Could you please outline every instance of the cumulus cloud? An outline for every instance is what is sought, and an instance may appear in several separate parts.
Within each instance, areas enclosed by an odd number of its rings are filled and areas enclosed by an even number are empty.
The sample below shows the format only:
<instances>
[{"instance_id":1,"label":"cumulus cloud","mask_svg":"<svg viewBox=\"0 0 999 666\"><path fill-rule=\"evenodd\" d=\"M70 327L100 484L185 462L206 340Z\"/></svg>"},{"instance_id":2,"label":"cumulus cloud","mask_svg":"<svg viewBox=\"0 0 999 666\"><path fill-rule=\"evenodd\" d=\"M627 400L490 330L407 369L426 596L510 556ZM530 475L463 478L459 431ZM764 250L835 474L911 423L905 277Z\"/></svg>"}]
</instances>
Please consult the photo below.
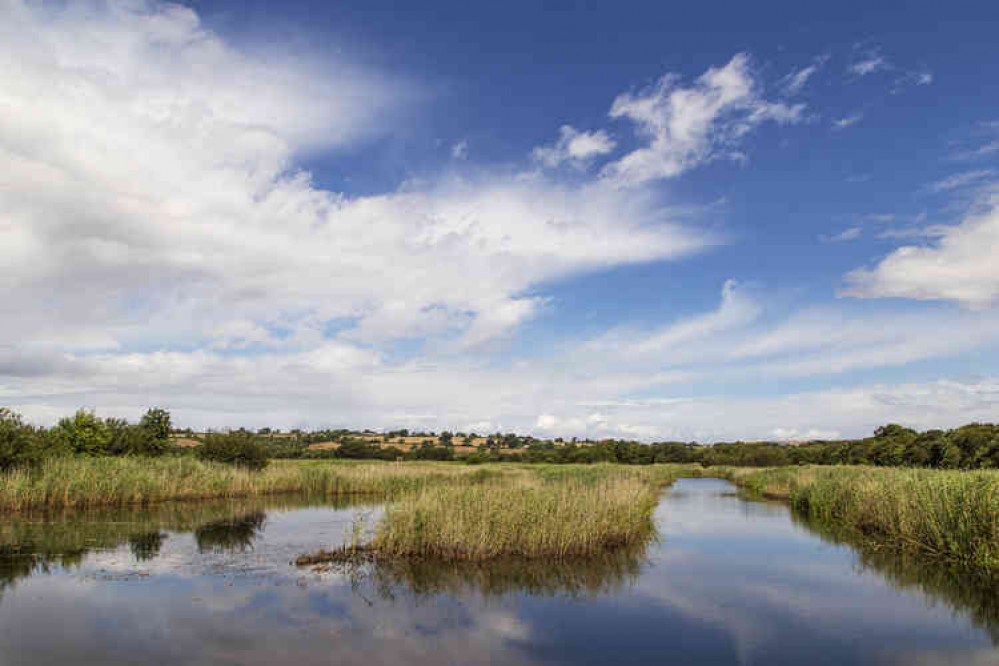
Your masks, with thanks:
<instances>
[{"instance_id":1,"label":"cumulus cloud","mask_svg":"<svg viewBox=\"0 0 999 666\"><path fill-rule=\"evenodd\" d=\"M717 158L742 159L744 155L735 149L744 136L767 121L785 124L802 122L805 106L801 104L790 105L766 100L762 95L759 84L751 70L748 56L740 52L724 66L710 68L689 87L680 86L680 76L668 73L649 89L620 95L615 99L610 112L611 117L632 121L647 144L606 165L602 172L605 178L620 186L637 186L652 181L675 177L699 165Z\"/></svg>"},{"instance_id":2,"label":"cumulus cloud","mask_svg":"<svg viewBox=\"0 0 999 666\"><path fill-rule=\"evenodd\" d=\"M935 228L939 240L928 246L905 246L895 250L871 269L858 269L847 275L848 287L844 293L851 296L868 298L881 297L897 297L921 300L952 300L972 308L984 308L994 305L999 297L999 264L994 253L999 245L999 202L993 201L986 212L969 216L960 223L948 228Z\"/></svg>"},{"instance_id":3,"label":"cumulus cloud","mask_svg":"<svg viewBox=\"0 0 999 666\"><path fill-rule=\"evenodd\" d=\"M589 164L593 158L610 153L616 147L616 142L603 130L599 130L590 132L580 131L567 124L560 128L558 141L553 145L536 147L532 152L533 159L548 168L556 168L564 163L568 163L578 168L583 168Z\"/></svg>"},{"instance_id":4,"label":"cumulus cloud","mask_svg":"<svg viewBox=\"0 0 999 666\"><path fill-rule=\"evenodd\" d=\"M546 179L499 175L459 176L365 197L352 197L316 187L309 174L295 169L294 157L307 151L343 148L369 136L411 104L408 85L342 62L271 61L237 49L201 25L195 12L178 6L139 2L58 9L11 2L3 4L0 83L0 154L5 165L0 181L2 254L0 278L11 289L0 308L5 323L0 344L28 339L73 349L281 346L299 348L318 345L330 320L352 322L342 337L364 343L429 335L462 337L469 346L503 334L534 313L542 301L519 295L538 282L617 264L681 256L704 246L707 237L672 223L653 195L624 196L599 184L565 187Z\"/></svg>"},{"instance_id":5,"label":"cumulus cloud","mask_svg":"<svg viewBox=\"0 0 999 666\"><path fill-rule=\"evenodd\" d=\"M602 177L567 185L546 172L522 174L484 170L410 182L390 191L357 197L324 189L295 165L307 152L353 150L409 115L420 92L406 83L347 62L265 57L207 30L190 9L148 2L45 5L10 0L0 6L0 285L0 400L45 423L82 405L133 418L150 403L168 406L184 426L400 426L529 430L644 438L771 437L775 428L859 432L890 414L888 395L912 402L904 415L938 415L921 403L951 405L947 419L962 419L996 403L989 384L860 389L853 392L750 400L712 396L728 381L767 376L803 377L942 355L994 340L992 320L963 313L961 325L942 327L892 317L844 328L851 337L838 342L795 320L774 328L761 320L766 301L735 281L725 282L715 308L646 330L619 329L590 340L563 340L554 352L500 362L479 352L508 337L550 305L544 284L588 271L688 256L718 239L674 219L662 200L641 184L673 176L712 159L733 157L742 138L765 122L797 123L804 108L766 101L743 54L686 87L670 76L648 91L618 96L611 114L634 122L648 144L606 167ZM608 154L614 145L608 134L570 129L554 144L559 164L576 164ZM947 234L934 250L948 256L952 237ZM992 241L978 236L979 253Z\"/></svg>"}]
</instances>

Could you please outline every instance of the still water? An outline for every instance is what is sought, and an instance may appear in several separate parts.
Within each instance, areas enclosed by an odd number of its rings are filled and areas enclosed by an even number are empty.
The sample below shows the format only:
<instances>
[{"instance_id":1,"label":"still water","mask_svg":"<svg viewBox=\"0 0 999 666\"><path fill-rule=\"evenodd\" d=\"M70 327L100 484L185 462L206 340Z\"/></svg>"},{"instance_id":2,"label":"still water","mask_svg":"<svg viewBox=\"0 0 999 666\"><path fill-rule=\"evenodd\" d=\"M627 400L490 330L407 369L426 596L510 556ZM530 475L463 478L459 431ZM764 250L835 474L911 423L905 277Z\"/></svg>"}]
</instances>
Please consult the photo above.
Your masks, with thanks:
<instances>
[{"instance_id":1,"label":"still water","mask_svg":"<svg viewBox=\"0 0 999 666\"><path fill-rule=\"evenodd\" d=\"M0 524L0 664L375 664L762 664L896 664L900 665L999 664L999 592L990 584L932 564L854 548L793 518L787 506L743 500L724 480L686 478L666 492L656 514L660 540L642 552L621 552L598 562L568 566L499 562L484 566L355 567L350 570L299 568L290 563L299 554L340 544L357 515L375 523L380 507L288 498L193 504L176 503L139 510L8 517Z\"/></svg>"}]
</instances>

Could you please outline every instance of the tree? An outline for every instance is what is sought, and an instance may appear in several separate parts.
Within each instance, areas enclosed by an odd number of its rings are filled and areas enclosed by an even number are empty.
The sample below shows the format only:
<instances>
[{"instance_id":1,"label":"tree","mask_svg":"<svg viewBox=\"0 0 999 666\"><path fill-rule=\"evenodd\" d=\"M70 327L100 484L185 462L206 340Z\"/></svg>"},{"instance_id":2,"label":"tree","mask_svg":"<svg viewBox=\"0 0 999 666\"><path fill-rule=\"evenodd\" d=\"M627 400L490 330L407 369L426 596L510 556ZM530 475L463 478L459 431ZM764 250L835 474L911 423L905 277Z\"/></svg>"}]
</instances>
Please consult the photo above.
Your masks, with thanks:
<instances>
[{"instance_id":1,"label":"tree","mask_svg":"<svg viewBox=\"0 0 999 666\"><path fill-rule=\"evenodd\" d=\"M164 452L170 444L170 412L160 407L150 407L142 417L139 426L146 434L147 440L143 444L142 450L131 451L133 453L143 453L149 455L158 455Z\"/></svg>"},{"instance_id":2,"label":"tree","mask_svg":"<svg viewBox=\"0 0 999 666\"><path fill-rule=\"evenodd\" d=\"M227 434L210 434L206 436L202 445L198 447L197 456L203 460L225 463L257 471L266 467L269 462L265 447L257 441L254 435L250 433L237 431Z\"/></svg>"},{"instance_id":3,"label":"tree","mask_svg":"<svg viewBox=\"0 0 999 666\"><path fill-rule=\"evenodd\" d=\"M139 424L149 435L154 440L160 441L165 444L168 442L171 429L171 417L170 412L165 409L157 407L149 408L143 416Z\"/></svg>"},{"instance_id":4,"label":"tree","mask_svg":"<svg viewBox=\"0 0 999 666\"><path fill-rule=\"evenodd\" d=\"M50 436L54 444L58 447L73 453L89 455L101 455L109 453L112 432L104 421L97 417L95 413L81 408L73 416L61 419L56 426L50 432Z\"/></svg>"},{"instance_id":5,"label":"tree","mask_svg":"<svg viewBox=\"0 0 999 666\"><path fill-rule=\"evenodd\" d=\"M874 435L875 439L900 439L908 441L915 438L918 433L914 430L902 426L897 424L888 424L879 427L875 430Z\"/></svg>"},{"instance_id":6,"label":"tree","mask_svg":"<svg viewBox=\"0 0 999 666\"><path fill-rule=\"evenodd\" d=\"M17 467L25 466L36 463L41 458L42 448L39 433L36 429L24 423L20 415L7 408L0 408L0 471L5 471Z\"/></svg>"}]
</instances>

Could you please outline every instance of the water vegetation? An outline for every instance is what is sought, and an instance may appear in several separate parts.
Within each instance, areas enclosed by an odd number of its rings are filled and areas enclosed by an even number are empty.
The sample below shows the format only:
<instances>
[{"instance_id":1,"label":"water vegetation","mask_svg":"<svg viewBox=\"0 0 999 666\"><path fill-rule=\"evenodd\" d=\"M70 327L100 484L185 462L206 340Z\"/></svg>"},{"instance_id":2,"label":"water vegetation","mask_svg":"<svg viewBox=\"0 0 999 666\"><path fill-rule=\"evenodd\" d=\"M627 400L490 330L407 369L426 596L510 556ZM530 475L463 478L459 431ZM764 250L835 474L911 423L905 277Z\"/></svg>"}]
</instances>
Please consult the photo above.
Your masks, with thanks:
<instances>
[{"instance_id":1,"label":"water vegetation","mask_svg":"<svg viewBox=\"0 0 999 666\"><path fill-rule=\"evenodd\" d=\"M521 475L511 481L470 486L432 486L402 497L388 507L371 547L381 554L392 557L426 557L461 560L481 560L504 556L559 559L591 555L609 549L648 541L653 532L652 514L657 502L657 493L649 482L637 479L616 478L593 482L570 479L547 481Z\"/></svg>"},{"instance_id":2,"label":"water vegetation","mask_svg":"<svg viewBox=\"0 0 999 666\"><path fill-rule=\"evenodd\" d=\"M894 588L920 592L929 602L946 604L954 613L964 616L973 624L987 630L994 645L999 645L999 584L999 569L963 566L960 562L941 560L914 549L886 547L884 541L867 536L853 529L832 523L808 518L800 514L793 514L793 520L829 543L848 545L855 552L858 568L862 571L871 571L887 579Z\"/></svg>"},{"instance_id":3,"label":"water vegetation","mask_svg":"<svg viewBox=\"0 0 999 666\"><path fill-rule=\"evenodd\" d=\"M977 469L999 464L999 427L975 424L948 431L917 432L897 425L884 426L866 440L778 447L770 444L721 444L705 448L679 443L641 444L615 441L585 444L524 441L511 434L484 440L521 449L522 453L502 456L503 465L421 461L396 462L349 460L379 448L368 440L352 443L342 431L336 460L273 460L267 443L275 437L241 431L201 436L192 448L170 446L171 422L168 411L153 407L135 424L82 410L47 429L31 426L10 410L0 408L0 512L151 504L171 500L249 497L294 492L330 496L364 495L388 499L392 503L369 548L390 555L476 560L515 555L522 557L572 557L638 541L647 534L658 489L678 476L707 475L728 478L758 494L789 500L800 515L839 525L888 544L981 569L999 570L999 471ZM447 434L439 448L429 440L406 456L433 458L459 435ZM486 448L468 463L492 462L495 450ZM825 464L844 460L871 464L846 466ZM742 466L755 463L777 465L763 470ZM151 532L143 542L154 548L156 539ZM550 458L560 464L537 464Z\"/></svg>"},{"instance_id":4,"label":"water vegetation","mask_svg":"<svg viewBox=\"0 0 999 666\"><path fill-rule=\"evenodd\" d=\"M36 466L7 471L0 479L0 512L22 511L36 508L82 507L157 503L164 501L243 497L294 492L312 493L324 496L351 495L374 495L390 498L426 485L449 482L474 483L506 473L463 466L429 463L388 464L311 461L277 461L261 471L184 456L167 456L158 458L57 456L45 459Z\"/></svg>"},{"instance_id":5,"label":"water vegetation","mask_svg":"<svg viewBox=\"0 0 999 666\"><path fill-rule=\"evenodd\" d=\"M299 494L283 495L202 501L191 503L168 502L148 505L104 506L81 509L62 508L20 512L6 515L0 522L0 596L6 587L37 571L48 571L55 567L72 569L80 566L88 553L113 550L125 545L139 563L157 558L170 533L192 532L200 552L227 552L248 550L259 533L266 513L319 505L340 508L357 505L358 500L345 497L322 499Z\"/></svg>"},{"instance_id":6,"label":"water vegetation","mask_svg":"<svg viewBox=\"0 0 999 666\"><path fill-rule=\"evenodd\" d=\"M789 500L798 515L854 531L880 543L981 569L999 570L999 471L955 471L852 466L812 467L754 470L730 468L717 471L741 486L766 497Z\"/></svg>"}]
</instances>

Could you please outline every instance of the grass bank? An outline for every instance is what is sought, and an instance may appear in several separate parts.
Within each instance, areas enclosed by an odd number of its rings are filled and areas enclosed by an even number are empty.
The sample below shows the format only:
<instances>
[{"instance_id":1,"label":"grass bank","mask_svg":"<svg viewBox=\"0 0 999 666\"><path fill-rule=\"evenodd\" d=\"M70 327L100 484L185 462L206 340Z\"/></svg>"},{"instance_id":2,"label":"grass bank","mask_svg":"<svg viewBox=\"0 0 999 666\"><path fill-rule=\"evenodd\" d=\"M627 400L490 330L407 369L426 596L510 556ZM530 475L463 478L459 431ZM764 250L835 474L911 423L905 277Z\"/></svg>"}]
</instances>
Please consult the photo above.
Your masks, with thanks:
<instances>
[{"instance_id":1,"label":"grass bank","mask_svg":"<svg viewBox=\"0 0 999 666\"><path fill-rule=\"evenodd\" d=\"M731 468L716 471L741 486L766 497L789 500L798 513L810 519L851 529L886 545L895 545L979 568L999 570L999 471L952 471L844 466L831 467L780 468L760 470Z\"/></svg>"},{"instance_id":2,"label":"grass bank","mask_svg":"<svg viewBox=\"0 0 999 666\"><path fill-rule=\"evenodd\" d=\"M286 492L302 492L328 496L364 494L391 497L418 490L427 485L453 483L463 484L476 483L513 472L436 463L360 463L317 461L276 461L263 471L254 472L228 465L201 461L188 457L143 458L137 457L59 457L46 460L38 468L17 470L0 474L0 512L71 507L78 508L155 503L164 501L246 497Z\"/></svg>"}]
</instances>

